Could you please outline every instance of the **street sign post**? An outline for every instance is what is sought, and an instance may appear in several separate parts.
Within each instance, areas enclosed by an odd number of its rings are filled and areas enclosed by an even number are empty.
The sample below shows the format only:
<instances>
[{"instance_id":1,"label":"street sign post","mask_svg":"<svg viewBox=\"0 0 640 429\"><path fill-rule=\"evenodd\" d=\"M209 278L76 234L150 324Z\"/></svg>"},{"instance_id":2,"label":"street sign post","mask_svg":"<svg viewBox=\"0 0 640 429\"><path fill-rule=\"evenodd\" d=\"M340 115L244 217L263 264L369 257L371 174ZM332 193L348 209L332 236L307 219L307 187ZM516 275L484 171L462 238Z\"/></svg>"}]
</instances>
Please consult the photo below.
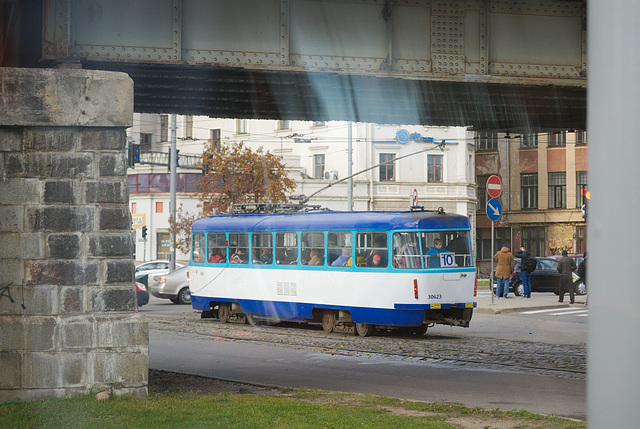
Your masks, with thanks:
<instances>
[{"instance_id":1,"label":"street sign post","mask_svg":"<svg viewBox=\"0 0 640 429\"><path fill-rule=\"evenodd\" d=\"M499 200L495 199L488 200L486 207L486 211L487 215L490 220L495 222L501 217L502 211L502 206Z\"/></svg>"},{"instance_id":2,"label":"street sign post","mask_svg":"<svg viewBox=\"0 0 640 429\"><path fill-rule=\"evenodd\" d=\"M496 175L491 175L487 180L486 189L489 196L493 198L497 198L501 193L502 187L502 183L500 178Z\"/></svg>"},{"instance_id":3,"label":"street sign post","mask_svg":"<svg viewBox=\"0 0 640 429\"><path fill-rule=\"evenodd\" d=\"M502 206L499 200L492 198L487 202L486 207L486 213L488 217L492 222L491 227L491 246L492 252L494 249L494 223L501 217L502 211ZM494 303L493 280L493 257L491 257L491 266L490 283L490 287L492 299L492 304ZM487 192L489 189L489 179L487 185ZM501 191L501 182L499 188L498 186L498 191ZM496 176L490 176L493 177L498 177Z\"/></svg>"}]
</instances>

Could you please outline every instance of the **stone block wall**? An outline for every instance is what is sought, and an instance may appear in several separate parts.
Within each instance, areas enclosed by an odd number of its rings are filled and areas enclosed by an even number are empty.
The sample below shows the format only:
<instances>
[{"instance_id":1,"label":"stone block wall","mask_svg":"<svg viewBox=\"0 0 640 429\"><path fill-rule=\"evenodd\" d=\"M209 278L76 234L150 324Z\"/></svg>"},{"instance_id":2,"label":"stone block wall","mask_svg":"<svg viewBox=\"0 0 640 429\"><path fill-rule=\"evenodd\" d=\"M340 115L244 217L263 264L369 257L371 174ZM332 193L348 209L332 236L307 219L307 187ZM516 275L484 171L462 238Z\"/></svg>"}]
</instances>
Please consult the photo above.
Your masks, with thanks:
<instances>
[{"instance_id":1,"label":"stone block wall","mask_svg":"<svg viewBox=\"0 0 640 429\"><path fill-rule=\"evenodd\" d=\"M28 400L54 396L67 397L110 388L117 394L146 396L148 367L148 328L145 319L137 313L126 173L125 130L133 121L133 86L129 76L120 73L67 69L32 69L0 68L0 401L19 399Z\"/></svg>"}]
</instances>

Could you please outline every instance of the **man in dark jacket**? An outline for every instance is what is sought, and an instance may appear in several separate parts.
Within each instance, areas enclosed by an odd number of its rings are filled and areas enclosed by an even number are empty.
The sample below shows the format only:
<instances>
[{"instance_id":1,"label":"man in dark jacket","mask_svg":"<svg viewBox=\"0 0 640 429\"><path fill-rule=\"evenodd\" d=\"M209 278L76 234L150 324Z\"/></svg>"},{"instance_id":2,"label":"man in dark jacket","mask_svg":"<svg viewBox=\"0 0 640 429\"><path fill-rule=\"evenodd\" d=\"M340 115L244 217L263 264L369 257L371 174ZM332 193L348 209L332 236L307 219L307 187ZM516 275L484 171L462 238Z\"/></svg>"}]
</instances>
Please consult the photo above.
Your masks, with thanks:
<instances>
[{"instance_id":1,"label":"man in dark jacket","mask_svg":"<svg viewBox=\"0 0 640 429\"><path fill-rule=\"evenodd\" d=\"M587 256L585 252L583 261L579 264L577 272L578 275L584 282L586 286L586 262Z\"/></svg>"},{"instance_id":2,"label":"man in dark jacket","mask_svg":"<svg viewBox=\"0 0 640 429\"><path fill-rule=\"evenodd\" d=\"M527 261L530 257L529 252L522 246L519 251L515 255L516 258L520 258L520 276L524 290L524 295L527 299L531 297L531 284L530 280L531 276L531 272L527 268Z\"/></svg>"},{"instance_id":3,"label":"man in dark jacket","mask_svg":"<svg viewBox=\"0 0 640 429\"><path fill-rule=\"evenodd\" d=\"M557 269L560 274L559 285L559 298L558 302L563 302L565 290L568 290L570 295L570 304L574 304L575 301L574 296L574 289L572 283L572 274L576 269L576 265L573 259L568 257L568 253L566 250L562 252L562 258L558 261Z\"/></svg>"}]
</instances>

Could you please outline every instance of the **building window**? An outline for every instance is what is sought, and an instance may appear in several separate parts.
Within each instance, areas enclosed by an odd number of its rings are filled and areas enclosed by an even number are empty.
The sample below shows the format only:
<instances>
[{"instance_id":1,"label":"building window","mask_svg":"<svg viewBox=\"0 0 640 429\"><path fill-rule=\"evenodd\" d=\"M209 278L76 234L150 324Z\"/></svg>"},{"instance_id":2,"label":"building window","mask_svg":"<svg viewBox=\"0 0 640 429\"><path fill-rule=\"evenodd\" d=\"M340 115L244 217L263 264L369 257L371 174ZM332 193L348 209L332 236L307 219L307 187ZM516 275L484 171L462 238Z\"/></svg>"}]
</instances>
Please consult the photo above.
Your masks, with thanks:
<instances>
[{"instance_id":1,"label":"building window","mask_svg":"<svg viewBox=\"0 0 640 429\"><path fill-rule=\"evenodd\" d=\"M236 133L239 134L246 134L247 132L247 120L245 119L237 119L236 124Z\"/></svg>"},{"instance_id":2,"label":"building window","mask_svg":"<svg viewBox=\"0 0 640 429\"><path fill-rule=\"evenodd\" d=\"M491 229L486 228L484 229L478 229L476 241L478 256L478 260L490 260L502 247L505 243L511 250L511 232L510 228L494 228L495 237L494 242L494 250L491 249Z\"/></svg>"},{"instance_id":3,"label":"building window","mask_svg":"<svg viewBox=\"0 0 640 429\"><path fill-rule=\"evenodd\" d=\"M586 189L587 187L587 171L576 171L576 207L581 208L586 202L585 198L583 195L583 188Z\"/></svg>"},{"instance_id":4,"label":"building window","mask_svg":"<svg viewBox=\"0 0 640 429\"><path fill-rule=\"evenodd\" d=\"M137 213L137 203L133 202L131 205L131 213Z\"/></svg>"},{"instance_id":5,"label":"building window","mask_svg":"<svg viewBox=\"0 0 640 429\"><path fill-rule=\"evenodd\" d=\"M539 257L540 256L544 256L546 252L545 241L545 227L522 227L522 241L521 245L533 256Z\"/></svg>"},{"instance_id":6,"label":"building window","mask_svg":"<svg viewBox=\"0 0 640 429\"><path fill-rule=\"evenodd\" d=\"M535 172L534 174L521 174L521 208L523 209L538 208L538 176Z\"/></svg>"},{"instance_id":7,"label":"building window","mask_svg":"<svg viewBox=\"0 0 640 429\"><path fill-rule=\"evenodd\" d=\"M314 158L314 178L317 179L322 179L324 174L325 166L325 155L323 154L315 154L313 160Z\"/></svg>"},{"instance_id":8,"label":"building window","mask_svg":"<svg viewBox=\"0 0 640 429\"><path fill-rule=\"evenodd\" d=\"M160 128L160 132L161 142L165 142L168 141L168 115L160 115L160 123L161 121Z\"/></svg>"},{"instance_id":9,"label":"building window","mask_svg":"<svg viewBox=\"0 0 640 429\"><path fill-rule=\"evenodd\" d=\"M278 121L278 129L281 130L286 130L290 129L290 121L288 120L282 120Z\"/></svg>"},{"instance_id":10,"label":"building window","mask_svg":"<svg viewBox=\"0 0 640 429\"><path fill-rule=\"evenodd\" d=\"M427 171L428 176L427 179L428 182L439 183L443 182L443 155L428 155L427 164L428 162Z\"/></svg>"},{"instance_id":11,"label":"building window","mask_svg":"<svg viewBox=\"0 0 640 429\"><path fill-rule=\"evenodd\" d=\"M498 139L497 132L477 132L477 146L478 150L497 150L498 143Z\"/></svg>"},{"instance_id":12,"label":"building window","mask_svg":"<svg viewBox=\"0 0 640 429\"><path fill-rule=\"evenodd\" d=\"M576 241L577 249L577 253L584 253L586 249L586 227L584 226L578 226L576 229L576 235L577 243Z\"/></svg>"},{"instance_id":13,"label":"building window","mask_svg":"<svg viewBox=\"0 0 640 429\"><path fill-rule=\"evenodd\" d=\"M395 154L381 153L379 156L379 165L380 163L379 169L380 173L379 180L382 181L394 181L394 166Z\"/></svg>"},{"instance_id":14,"label":"building window","mask_svg":"<svg viewBox=\"0 0 640 429\"><path fill-rule=\"evenodd\" d=\"M144 133L140 133L140 148L141 150L150 151L151 149L152 138L152 134Z\"/></svg>"},{"instance_id":15,"label":"building window","mask_svg":"<svg viewBox=\"0 0 640 429\"><path fill-rule=\"evenodd\" d=\"M520 137L520 146L523 148L537 147L538 145L538 135L534 133L525 133L527 134L522 134Z\"/></svg>"},{"instance_id":16,"label":"building window","mask_svg":"<svg viewBox=\"0 0 640 429\"><path fill-rule=\"evenodd\" d=\"M221 130L219 129L210 129L210 137L209 142L212 146L214 150L216 150L220 147L221 139Z\"/></svg>"},{"instance_id":17,"label":"building window","mask_svg":"<svg viewBox=\"0 0 640 429\"><path fill-rule=\"evenodd\" d=\"M566 208L566 172L555 172L553 173L548 173L548 209L561 208Z\"/></svg>"},{"instance_id":18,"label":"building window","mask_svg":"<svg viewBox=\"0 0 640 429\"><path fill-rule=\"evenodd\" d=\"M155 205L156 209L155 212L158 213L163 213L163 202L156 202Z\"/></svg>"},{"instance_id":19,"label":"building window","mask_svg":"<svg viewBox=\"0 0 640 429\"><path fill-rule=\"evenodd\" d=\"M315 121L312 123L312 127L322 127L326 126L326 122L324 121Z\"/></svg>"},{"instance_id":20,"label":"building window","mask_svg":"<svg viewBox=\"0 0 640 429\"><path fill-rule=\"evenodd\" d=\"M186 115L184 118L184 138L188 139L192 139L193 137L193 116L191 115Z\"/></svg>"},{"instance_id":21,"label":"building window","mask_svg":"<svg viewBox=\"0 0 640 429\"><path fill-rule=\"evenodd\" d=\"M549 139L548 146L565 146L566 144L566 132L564 131L559 132L550 133L549 135Z\"/></svg>"},{"instance_id":22,"label":"building window","mask_svg":"<svg viewBox=\"0 0 640 429\"><path fill-rule=\"evenodd\" d=\"M576 145L585 145L587 144L586 135L586 131L583 131L580 130L576 131Z\"/></svg>"},{"instance_id":23,"label":"building window","mask_svg":"<svg viewBox=\"0 0 640 429\"><path fill-rule=\"evenodd\" d=\"M487 180L491 175L478 175L477 178L477 197L478 203L477 210L481 212L485 212L488 199L488 195L486 189Z\"/></svg>"}]
</instances>

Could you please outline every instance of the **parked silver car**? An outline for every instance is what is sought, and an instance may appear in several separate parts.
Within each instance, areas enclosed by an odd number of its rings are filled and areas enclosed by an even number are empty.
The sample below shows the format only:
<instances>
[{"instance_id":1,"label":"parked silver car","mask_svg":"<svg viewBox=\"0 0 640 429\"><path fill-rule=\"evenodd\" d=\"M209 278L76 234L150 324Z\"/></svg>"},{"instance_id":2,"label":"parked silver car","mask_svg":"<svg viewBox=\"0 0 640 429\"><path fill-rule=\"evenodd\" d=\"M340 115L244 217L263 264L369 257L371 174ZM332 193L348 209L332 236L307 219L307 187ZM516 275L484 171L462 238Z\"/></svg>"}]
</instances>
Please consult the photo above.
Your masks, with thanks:
<instances>
[{"instance_id":1,"label":"parked silver car","mask_svg":"<svg viewBox=\"0 0 640 429\"><path fill-rule=\"evenodd\" d=\"M165 274L149 274L149 292L155 297L169 299L174 303L179 304L191 304L191 298L189 288L188 267L184 266L184 267L177 269L171 273Z\"/></svg>"},{"instance_id":2,"label":"parked silver car","mask_svg":"<svg viewBox=\"0 0 640 429\"><path fill-rule=\"evenodd\" d=\"M141 264L136 267L135 272L135 281L144 284L145 286L149 286L148 281L148 276L152 274L164 274L169 273L169 269L170 263L168 260L156 260L154 261L146 262ZM185 266L185 265L176 261L176 269L181 268Z\"/></svg>"}]
</instances>

